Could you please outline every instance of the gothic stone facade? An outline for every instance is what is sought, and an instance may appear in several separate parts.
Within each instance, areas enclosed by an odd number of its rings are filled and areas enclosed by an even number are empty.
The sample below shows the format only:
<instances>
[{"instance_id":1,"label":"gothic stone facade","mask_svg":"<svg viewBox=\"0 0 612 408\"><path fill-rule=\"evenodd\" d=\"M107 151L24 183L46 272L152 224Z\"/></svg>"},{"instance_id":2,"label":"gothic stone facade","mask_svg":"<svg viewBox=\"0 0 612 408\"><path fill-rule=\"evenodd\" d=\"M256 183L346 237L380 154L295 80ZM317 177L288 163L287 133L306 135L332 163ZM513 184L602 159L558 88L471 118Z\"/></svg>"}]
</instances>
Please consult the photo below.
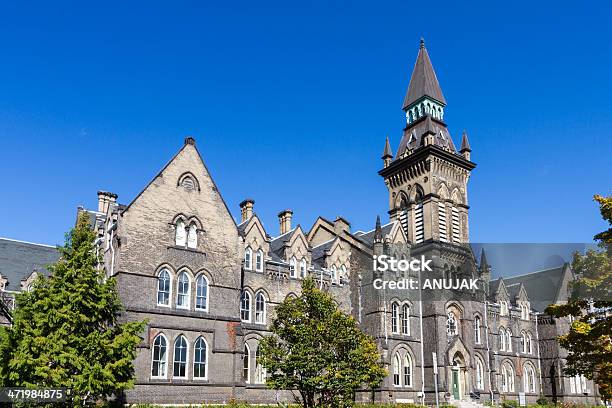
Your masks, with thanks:
<instances>
[{"instance_id":1,"label":"gothic stone facade","mask_svg":"<svg viewBox=\"0 0 612 408\"><path fill-rule=\"evenodd\" d=\"M434 368L438 371L438 396L441 401L500 398L517 399L523 391L528 402L533 402L542 394L550 399L595 403L596 391L592 383L581 378L568 378L562 374L565 352L557 346L556 337L567 330L568 321L552 319L542 313L547 304L564 301L572 274L567 266L506 279L491 280L491 269L483 252L478 262L468 243L468 178L475 167L466 133L458 152L444 120L445 101L426 49L422 43L403 106L407 122L395 157L387 139L383 155L382 177L388 189L389 221L368 231L352 231L350 223L341 217L331 220L319 217L309 229L292 225L292 211L279 212L279 232L267 231L255 212L253 199L240 203L241 219L236 223L191 137L129 205L120 205L115 194L99 191L98 210L87 210L97 233L106 273L116 279L125 310L123 320L148 320L135 363L136 386L125 394L126 402L175 403L227 402L233 399L258 403L294 400L292 390L276 391L265 388L265 372L258 363L258 342L266 335L276 306L288 296L299 295L301 280L308 275L333 296L341 309L353 316L378 345L389 374L375 391L365 390L355 397L361 401L435 401ZM372 256L382 253L404 258L425 256L433 260L434 270L427 277L478 278L480 289L470 291L422 292L374 289L375 278L397 279L396 273L372 271Z\"/></svg>"}]
</instances>

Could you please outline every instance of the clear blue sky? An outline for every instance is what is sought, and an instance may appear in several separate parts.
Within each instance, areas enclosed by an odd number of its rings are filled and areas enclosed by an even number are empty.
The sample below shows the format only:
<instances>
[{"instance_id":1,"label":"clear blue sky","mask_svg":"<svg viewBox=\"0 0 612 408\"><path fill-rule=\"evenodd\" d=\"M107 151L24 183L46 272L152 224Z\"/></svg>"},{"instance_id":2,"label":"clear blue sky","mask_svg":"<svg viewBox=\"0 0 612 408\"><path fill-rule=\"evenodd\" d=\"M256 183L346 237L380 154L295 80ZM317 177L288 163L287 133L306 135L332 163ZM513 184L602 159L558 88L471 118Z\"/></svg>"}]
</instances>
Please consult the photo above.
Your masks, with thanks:
<instances>
[{"instance_id":1,"label":"clear blue sky","mask_svg":"<svg viewBox=\"0 0 612 408\"><path fill-rule=\"evenodd\" d=\"M585 242L605 227L591 198L594 193L612 194L611 7L609 1L569 2L363 2L359 1L281 2L196 2L49 2L0 5L0 236L51 244L63 242L64 232L73 224L77 205L96 207L96 190L103 189L118 193L120 202L128 203L182 145L185 135L193 135L228 205L237 217L239 201L250 196L270 233L277 234L277 211L293 208L295 220L308 229L318 214L332 218L340 214L352 222L354 230L373 228L376 214L387 215L387 191L378 173L385 136L389 136L395 152L404 123L401 105L418 49L419 38L423 35L448 103L445 117L457 144L462 128L469 131L473 159L478 165L470 180L471 240L477 242Z\"/></svg>"}]
</instances>

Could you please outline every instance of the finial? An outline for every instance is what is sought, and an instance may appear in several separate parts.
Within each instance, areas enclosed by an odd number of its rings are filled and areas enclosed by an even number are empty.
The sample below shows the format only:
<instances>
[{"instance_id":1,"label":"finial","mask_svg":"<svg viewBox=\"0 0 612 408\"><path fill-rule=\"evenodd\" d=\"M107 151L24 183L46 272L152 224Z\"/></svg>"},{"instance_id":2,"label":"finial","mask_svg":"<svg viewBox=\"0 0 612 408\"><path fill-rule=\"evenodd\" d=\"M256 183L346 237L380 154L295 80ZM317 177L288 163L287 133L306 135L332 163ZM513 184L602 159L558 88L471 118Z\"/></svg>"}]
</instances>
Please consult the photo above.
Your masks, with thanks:
<instances>
[{"instance_id":1,"label":"finial","mask_svg":"<svg viewBox=\"0 0 612 408\"><path fill-rule=\"evenodd\" d=\"M421 37L420 42L420 47L422 50L425 46L425 41L423 37Z\"/></svg>"},{"instance_id":2,"label":"finial","mask_svg":"<svg viewBox=\"0 0 612 408\"><path fill-rule=\"evenodd\" d=\"M190 145L195 145L195 139L193 137L189 136L187 137L186 137L184 141L185 145L189 144Z\"/></svg>"}]
</instances>

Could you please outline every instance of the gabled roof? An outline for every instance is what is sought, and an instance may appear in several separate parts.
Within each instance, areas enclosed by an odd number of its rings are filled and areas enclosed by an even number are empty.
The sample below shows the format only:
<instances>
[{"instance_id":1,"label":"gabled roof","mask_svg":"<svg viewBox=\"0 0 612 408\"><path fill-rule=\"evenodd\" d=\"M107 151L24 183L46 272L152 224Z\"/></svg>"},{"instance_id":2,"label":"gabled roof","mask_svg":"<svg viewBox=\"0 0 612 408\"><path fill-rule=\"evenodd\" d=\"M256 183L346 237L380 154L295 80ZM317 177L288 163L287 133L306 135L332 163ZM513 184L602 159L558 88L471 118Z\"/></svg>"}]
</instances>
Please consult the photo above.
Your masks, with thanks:
<instances>
[{"instance_id":1,"label":"gabled roof","mask_svg":"<svg viewBox=\"0 0 612 408\"><path fill-rule=\"evenodd\" d=\"M409 86L404 100L402 109L406 109L412 104L425 96L427 96L445 105L446 101L443 95L438 81L426 48L423 39L421 39L420 48L412 74Z\"/></svg>"},{"instance_id":2,"label":"gabled roof","mask_svg":"<svg viewBox=\"0 0 612 408\"><path fill-rule=\"evenodd\" d=\"M447 149L454 153L456 148L446 125L440 121L427 115L425 115L413 122L404 129L404 133L400 143L394 160L400 160L406 150L415 150L424 145L423 138L428 133L434 133L434 145Z\"/></svg>"},{"instance_id":3,"label":"gabled roof","mask_svg":"<svg viewBox=\"0 0 612 408\"><path fill-rule=\"evenodd\" d=\"M0 275L8 280L6 290L13 291L17 291L21 290L21 281L28 278L35 271L48 276L49 272L46 268L47 265L55 263L60 258L60 253L56 247L13 240L0 238Z\"/></svg>"},{"instance_id":4,"label":"gabled roof","mask_svg":"<svg viewBox=\"0 0 612 408\"><path fill-rule=\"evenodd\" d=\"M365 243L370 246L372 246L374 242L374 237L376 232L376 228L367 232L360 231L354 234L357 239ZM392 230L395 222L391 222L381 227L382 235L383 238L387 236Z\"/></svg>"},{"instance_id":5,"label":"gabled roof","mask_svg":"<svg viewBox=\"0 0 612 408\"><path fill-rule=\"evenodd\" d=\"M566 264L559 267L530 273L522 275L506 278L504 280L507 286L522 283L526 291L529 298L531 307L537 311L542 312L549 305L554 303L558 300L560 290L562 286L565 273L568 272L569 266Z\"/></svg>"}]
</instances>

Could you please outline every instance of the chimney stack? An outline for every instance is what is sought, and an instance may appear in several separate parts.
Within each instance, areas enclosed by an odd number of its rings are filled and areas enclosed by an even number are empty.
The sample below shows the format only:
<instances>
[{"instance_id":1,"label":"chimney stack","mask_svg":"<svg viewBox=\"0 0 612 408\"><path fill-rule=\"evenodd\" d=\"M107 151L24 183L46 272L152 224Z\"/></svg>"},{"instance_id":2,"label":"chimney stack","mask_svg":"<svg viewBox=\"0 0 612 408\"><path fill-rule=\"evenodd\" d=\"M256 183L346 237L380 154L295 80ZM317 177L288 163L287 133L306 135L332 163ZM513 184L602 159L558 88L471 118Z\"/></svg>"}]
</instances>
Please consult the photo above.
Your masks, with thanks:
<instances>
[{"instance_id":1,"label":"chimney stack","mask_svg":"<svg viewBox=\"0 0 612 408\"><path fill-rule=\"evenodd\" d=\"M287 209L280 212L278 215L280 227L280 233L281 235L286 233L291 230L291 226L292 216L293 212L291 210Z\"/></svg>"},{"instance_id":2,"label":"chimney stack","mask_svg":"<svg viewBox=\"0 0 612 408\"><path fill-rule=\"evenodd\" d=\"M111 204L116 203L117 195L113 193L105 191L97 191L98 199L98 212L106 214Z\"/></svg>"},{"instance_id":3,"label":"chimney stack","mask_svg":"<svg viewBox=\"0 0 612 408\"><path fill-rule=\"evenodd\" d=\"M241 215L241 223L249 219L253 214L253 208L255 201L252 199L247 198L240 203Z\"/></svg>"}]
</instances>

